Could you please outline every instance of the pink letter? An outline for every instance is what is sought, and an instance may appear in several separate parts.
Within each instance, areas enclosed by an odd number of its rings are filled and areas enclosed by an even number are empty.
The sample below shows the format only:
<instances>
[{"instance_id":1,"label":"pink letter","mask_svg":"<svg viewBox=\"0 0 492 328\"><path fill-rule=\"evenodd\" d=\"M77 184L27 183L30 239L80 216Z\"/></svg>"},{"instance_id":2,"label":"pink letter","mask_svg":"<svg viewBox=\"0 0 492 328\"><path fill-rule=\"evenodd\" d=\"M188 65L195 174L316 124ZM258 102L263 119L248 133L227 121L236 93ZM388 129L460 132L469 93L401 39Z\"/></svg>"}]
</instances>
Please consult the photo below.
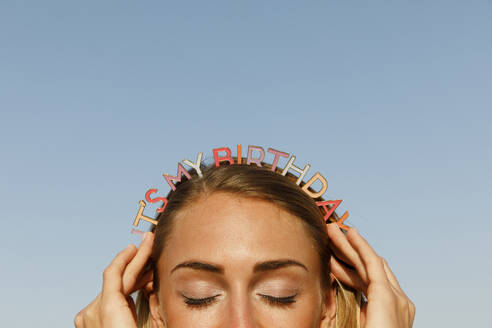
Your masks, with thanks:
<instances>
[{"instance_id":1,"label":"pink letter","mask_svg":"<svg viewBox=\"0 0 492 328\"><path fill-rule=\"evenodd\" d=\"M258 146L250 146L252 145L248 146L247 163L249 166L251 162L252 163L256 163L256 165L260 167L262 166L261 162L262 162L265 156L265 152L263 148ZM252 154L254 150L256 150L260 152L260 157L258 158L254 158L253 159Z\"/></svg>"},{"instance_id":2,"label":"pink letter","mask_svg":"<svg viewBox=\"0 0 492 328\"><path fill-rule=\"evenodd\" d=\"M273 161L271 170L275 172L277 165L278 165L279 157L284 157L286 158L290 155L287 153L276 150L272 148L269 148L268 151L269 152L274 154L275 156Z\"/></svg>"},{"instance_id":3,"label":"pink letter","mask_svg":"<svg viewBox=\"0 0 492 328\"><path fill-rule=\"evenodd\" d=\"M172 181L176 181L181 182L181 178L182 174L186 176L189 179L191 179L191 176L187 171L182 165L183 164L179 163L178 164L177 176L172 176L167 174L163 174L163 175L168 183L172 189L173 190L177 189L176 188Z\"/></svg>"},{"instance_id":4,"label":"pink letter","mask_svg":"<svg viewBox=\"0 0 492 328\"><path fill-rule=\"evenodd\" d=\"M316 204L319 208L321 206L325 209L326 213L324 216L324 219L326 223L327 221L331 215L340 204L343 201L341 200L331 200L329 201L322 201L316 202ZM329 208L328 209L327 205L334 205Z\"/></svg>"}]
</instances>

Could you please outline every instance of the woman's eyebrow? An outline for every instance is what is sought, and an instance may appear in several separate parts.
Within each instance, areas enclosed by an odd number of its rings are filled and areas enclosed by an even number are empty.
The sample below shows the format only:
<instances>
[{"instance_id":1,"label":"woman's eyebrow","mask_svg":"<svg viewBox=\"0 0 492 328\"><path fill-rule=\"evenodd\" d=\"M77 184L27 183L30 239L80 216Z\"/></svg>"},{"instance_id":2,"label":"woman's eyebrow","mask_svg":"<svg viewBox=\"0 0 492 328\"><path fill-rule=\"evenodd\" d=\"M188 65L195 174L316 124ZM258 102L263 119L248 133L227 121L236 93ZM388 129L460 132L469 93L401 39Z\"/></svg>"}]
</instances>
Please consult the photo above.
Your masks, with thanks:
<instances>
[{"instance_id":1,"label":"woman's eyebrow","mask_svg":"<svg viewBox=\"0 0 492 328\"><path fill-rule=\"evenodd\" d=\"M197 270L201 270L210 272L215 273L223 274L225 269L221 266L208 263L205 263L197 261L186 261L175 266L171 271L172 274L175 271L180 268L189 268Z\"/></svg>"},{"instance_id":2,"label":"woman's eyebrow","mask_svg":"<svg viewBox=\"0 0 492 328\"><path fill-rule=\"evenodd\" d=\"M283 268L291 266L297 266L302 268L307 271L308 271L307 267L303 264L297 261L290 259L280 259L278 260L274 260L262 262L255 264L253 271L255 273L264 272ZM224 270L223 266L193 260L184 262L177 265L171 270L171 274L178 269L183 268L190 268L190 269L206 271L214 273L223 274Z\"/></svg>"},{"instance_id":3,"label":"woman's eyebrow","mask_svg":"<svg viewBox=\"0 0 492 328\"><path fill-rule=\"evenodd\" d=\"M303 264L297 261L289 259L281 259L279 260L275 260L258 263L254 266L254 268L253 272L255 273L262 272L279 269L291 266L297 266L302 268L308 271L307 267Z\"/></svg>"}]
</instances>

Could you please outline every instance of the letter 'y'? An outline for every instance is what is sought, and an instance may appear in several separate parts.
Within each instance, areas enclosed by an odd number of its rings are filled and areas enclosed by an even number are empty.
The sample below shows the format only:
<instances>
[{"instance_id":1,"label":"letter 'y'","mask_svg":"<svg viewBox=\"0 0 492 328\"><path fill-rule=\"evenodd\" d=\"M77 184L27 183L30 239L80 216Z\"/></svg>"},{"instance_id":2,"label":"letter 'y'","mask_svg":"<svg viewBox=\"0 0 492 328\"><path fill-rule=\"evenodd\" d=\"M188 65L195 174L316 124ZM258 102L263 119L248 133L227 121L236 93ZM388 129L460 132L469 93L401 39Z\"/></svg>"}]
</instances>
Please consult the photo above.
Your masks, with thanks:
<instances>
[{"instance_id":1,"label":"letter 'y'","mask_svg":"<svg viewBox=\"0 0 492 328\"><path fill-rule=\"evenodd\" d=\"M199 177L201 177L203 176L200 167L203 155L203 152L199 152L197 156L196 162L194 163L187 159L183 160L182 162L187 165L195 169Z\"/></svg>"}]
</instances>

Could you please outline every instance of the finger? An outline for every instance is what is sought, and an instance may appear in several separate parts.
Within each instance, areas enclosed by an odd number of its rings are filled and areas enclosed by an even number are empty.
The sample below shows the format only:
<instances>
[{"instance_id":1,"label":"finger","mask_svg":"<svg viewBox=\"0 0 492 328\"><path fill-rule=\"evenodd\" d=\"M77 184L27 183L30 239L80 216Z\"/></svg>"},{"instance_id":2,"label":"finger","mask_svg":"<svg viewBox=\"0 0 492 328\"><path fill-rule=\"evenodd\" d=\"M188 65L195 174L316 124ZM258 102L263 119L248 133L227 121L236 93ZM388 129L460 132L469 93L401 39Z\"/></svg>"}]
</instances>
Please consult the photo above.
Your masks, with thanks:
<instances>
[{"instance_id":1,"label":"finger","mask_svg":"<svg viewBox=\"0 0 492 328\"><path fill-rule=\"evenodd\" d=\"M152 271L148 271L139 278L133 288L129 291L128 295L133 293L138 290L145 288L147 284L152 282L153 280L153 273Z\"/></svg>"},{"instance_id":2,"label":"finger","mask_svg":"<svg viewBox=\"0 0 492 328\"><path fill-rule=\"evenodd\" d=\"M327 225L327 232L331 242L331 247L334 251L338 257L339 257L344 261L353 266L363 280L364 282L368 282L366 270L364 265L361 260L359 255L349 242L347 238L337 225L336 223L332 223Z\"/></svg>"},{"instance_id":3,"label":"finger","mask_svg":"<svg viewBox=\"0 0 492 328\"><path fill-rule=\"evenodd\" d=\"M152 251L153 241L153 236L154 236L152 232L146 232L142 241L135 256L127 266L124 272L123 277L123 292L128 295L134 287L146 264L147 263Z\"/></svg>"},{"instance_id":4,"label":"finger","mask_svg":"<svg viewBox=\"0 0 492 328\"><path fill-rule=\"evenodd\" d=\"M330 247L337 257L345 263L343 264L351 265L353 266L357 261L358 254L353 249L348 242L345 236L336 223L331 223L326 226L326 230L329 238L332 242Z\"/></svg>"},{"instance_id":5,"label":"finger","mask_svg":"<svg viewBox=\"0 0 492 328\"><path fill-rule=\"evenodd\" d=\"M358 232L353 226L348 231L346 236L348 241L359 255L366 269L368 279L370 283L387 283L388 281L383 265L382 259L379 257L368 243Z\"/></svg>"},{"instance_id":6,"label":"finger","mask_svg":"<svg viewBox=\"0 0 492 328\"><path fill-rule=\"evenodd\" d=\"M387 276L388 279L393 286L393 287L399 291L403 292L396 277L390 268L385 259L382 259L383 263L383 267Z\"/></svg>"},{"instance_id":7,"label":"finger","mask_svg":"<svg viewBox=\"0 0 492 328\"><path fill-rule=\"evenodd\" d=\"M332 252L332 253L338 262L343 265L350 269L355 270L355 267L352 265L348 263L350 262L348 258L332 243L329 245Z\"/></svg>"},{"instance_id":8,"label":"finger","mask_svg":"<svg viewBox=\"0 0 492 328\"><path fill-rule=\"evenodd\" d=\"M337 227L336 223L331 223L326 225L326 231L329 238L331 242L330 247L335 255L346 264L349 265L350 260L348 259L346 255L341 252L340 251L336 245L341 245L345 244L346 245L344 240L343 239L339 234L340 229ZM354 250L354 255L356 255L355 251ZM333 243L337 241L337 244ZM341 247L342 250L345 247Z\"/></svg>"},{"instance_id":9,"label":"finger","mask_svg":"<svg viewBox=\"0 0 492 328\"><path fill-rule=\"evenodd\" d=\"M356 271L347 268L343 265L338 262L334 257L331 257L330 262L330 270L333 275L341 282L346 285L350 287L358 290L365 294L366 294L367 290L367 285L363 281Z\"/></svg>"},{"instance_id":10,"label":"finger","mask_svg":"<svg viewBox=\"0 0 492 328\"><path fill-rule=\"evenodd\" d=\"M102 293L104 294L116 292L121 292L122 288L122 276L125 269L127 265L131 260L134 256L136 251L136 246L130 243L124 250L117 254L108 267L104 270L103 277L103 282Z\"/></svg>"}]
</instances>

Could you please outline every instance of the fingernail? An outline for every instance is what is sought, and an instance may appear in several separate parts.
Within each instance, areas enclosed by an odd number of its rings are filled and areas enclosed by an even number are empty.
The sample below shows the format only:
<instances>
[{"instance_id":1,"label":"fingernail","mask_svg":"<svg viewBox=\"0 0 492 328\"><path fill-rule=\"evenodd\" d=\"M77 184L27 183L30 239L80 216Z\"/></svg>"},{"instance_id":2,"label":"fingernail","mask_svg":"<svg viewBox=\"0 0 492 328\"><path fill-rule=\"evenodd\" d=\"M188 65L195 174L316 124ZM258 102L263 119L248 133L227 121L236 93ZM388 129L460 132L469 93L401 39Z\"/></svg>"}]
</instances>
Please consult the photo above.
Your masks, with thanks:
<instances>
[{"instance_id":1,"label":"fingernail","mask_svg":"<svg viewBox=\"0 0 492 328\"><path fill-rule=\"evenodd\" d=\"M146 232L143 237L143 240L147 240L150 239L150 238L152 234L151 232Z\"/></svg>"},{"instance_id":2,"label":"fingernail","mask_svg":"<svg viewBox=\"0 0 492 328\"><path fill-rule=\"evenodd\" d=\"M338 227L338 226L337 222L332 222L327 225L333 227Z\"/></svg>"}]
</instances>

